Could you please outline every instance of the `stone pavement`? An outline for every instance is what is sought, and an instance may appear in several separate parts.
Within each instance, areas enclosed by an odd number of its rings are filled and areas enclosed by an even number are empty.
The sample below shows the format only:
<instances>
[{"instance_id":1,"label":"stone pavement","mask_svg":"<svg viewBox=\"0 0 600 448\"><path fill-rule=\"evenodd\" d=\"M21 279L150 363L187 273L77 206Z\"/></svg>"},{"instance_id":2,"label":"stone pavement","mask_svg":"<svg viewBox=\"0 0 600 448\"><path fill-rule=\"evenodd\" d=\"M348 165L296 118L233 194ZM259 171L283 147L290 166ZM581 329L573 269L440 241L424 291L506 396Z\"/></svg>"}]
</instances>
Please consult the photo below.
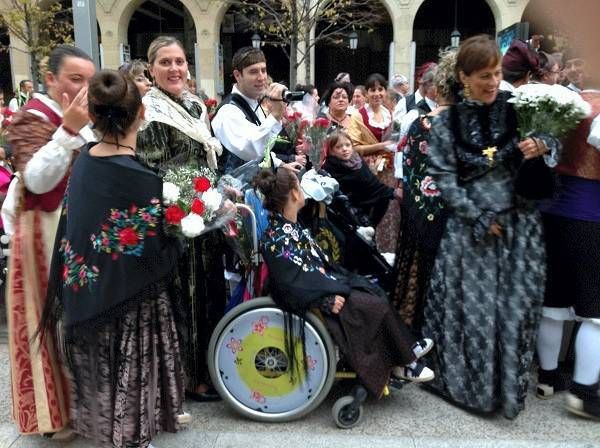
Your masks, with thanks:
<instances>
[{"instance_id":1,"label":"stone pavement","mask_svg":"<svg viewBox=\"0 0 600 448\"><path fill-rule=\"evenodd\" d=\"M175 447L180 448L291 448L295 447L378 448L600 448L600 423L572 417L563 410L561 396L548 401L537 400L531 393L526 408L515 421L510 421L500 416L492 417L477 416L456 408L414 385L409 385L380 401L370 401L366 404L364 420L359 427L346 431L336 429L331 416L331 405L342 392L340 387L335 386L329 399L310 415L298 421L281 424L261 424L244 419L235 414L223 403L186 403L186 410L194 416L191 426L176 434L161 434L152 443L157 448ZM62 446L69 448L90 448L92 444L81 439L63 445L34 436L19 436L10 420L10 402L8 352L6 343L0 343L0 443L0 448L52 448Z\"/></svg>"}]
</instances>

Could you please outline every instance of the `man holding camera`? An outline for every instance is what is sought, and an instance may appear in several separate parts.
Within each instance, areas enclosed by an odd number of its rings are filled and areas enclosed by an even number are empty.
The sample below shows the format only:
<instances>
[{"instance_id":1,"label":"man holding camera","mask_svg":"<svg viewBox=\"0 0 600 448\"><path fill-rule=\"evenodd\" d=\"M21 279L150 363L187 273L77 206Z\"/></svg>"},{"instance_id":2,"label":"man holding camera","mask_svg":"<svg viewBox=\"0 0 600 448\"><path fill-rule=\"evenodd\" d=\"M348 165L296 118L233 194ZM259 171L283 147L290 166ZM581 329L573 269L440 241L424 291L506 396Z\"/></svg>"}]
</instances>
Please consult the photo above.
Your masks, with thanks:
<instances>
[{"instance_id":1,"label":"man holding camera","mask_svg":"<svg viewBox=\"0 0 600 448\"><path fill-rule=\"evenodd\" d=\"M287 89L284 85L276 83L267 86L267 72L265 56L261 50L250 47L243 47L235 53L232 60L233 74L236 82L230 95L226 96L217 110L211 124L214 133L225 149L222 160L222 169L226 174L249 161L263 158L266 146L273 140L277 139L283 128L282 121L286 106L282 96ZM278 166L286 162L293 162L288 164L291 168L298 169L297 159L305 156L297 156L290 142L286 145L276 141L276 145L272 149L271 157L274 165ZM259 104L266 96L271 100L270 112L268 116Z\"/></svg>"}]
</instances>

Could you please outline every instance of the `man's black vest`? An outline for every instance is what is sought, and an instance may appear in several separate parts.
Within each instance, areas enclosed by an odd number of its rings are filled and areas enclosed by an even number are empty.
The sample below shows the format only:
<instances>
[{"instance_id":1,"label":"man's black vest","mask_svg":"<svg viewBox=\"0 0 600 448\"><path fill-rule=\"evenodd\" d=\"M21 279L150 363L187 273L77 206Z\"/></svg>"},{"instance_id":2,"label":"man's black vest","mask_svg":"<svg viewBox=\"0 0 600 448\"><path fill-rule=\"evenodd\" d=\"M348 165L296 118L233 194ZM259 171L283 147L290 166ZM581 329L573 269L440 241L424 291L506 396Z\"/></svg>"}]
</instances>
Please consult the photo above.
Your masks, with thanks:
<instances>
[{"instance_id":1,"label":"man's black vest","mask_svg":"<svg viewBox=\"0 0 600 448\"><path fill-rule=\"evenodd\" d=\"M228 104L232 104L241 109L244 114L246 119L257 126L261 125L260 119L258 117L246 100L240 95L236 93L231 93L225 97L215 112L215 117L223 105ZM226 174L232 171L245 163L245 161L230 151L228 148L224 147L222 162L220 167L222 172Z\"/></svg>"},{"instance_id":2,"label":"man's black vest","mask_svg":"<svg viewBox=\"0 0 600 448\"><path fill-rule=\"evenodd\" d=\"M241 109L244 114L246 119L257 126L261 126L261 121L246 100L240 95L236 93L231 93L225 97L215 112L215 117L223 105L227 104L231 104ZM295 147L290 143L282 140L275 143L271 150L276 154L278 158L284 162L288 162L293 160L295 156ZM247 162L237 156L225 147L221 164L221 171L226 174L234 170ZM279 135L283 139L289 140L284 127Z\"/></svg>"}]
</instances>

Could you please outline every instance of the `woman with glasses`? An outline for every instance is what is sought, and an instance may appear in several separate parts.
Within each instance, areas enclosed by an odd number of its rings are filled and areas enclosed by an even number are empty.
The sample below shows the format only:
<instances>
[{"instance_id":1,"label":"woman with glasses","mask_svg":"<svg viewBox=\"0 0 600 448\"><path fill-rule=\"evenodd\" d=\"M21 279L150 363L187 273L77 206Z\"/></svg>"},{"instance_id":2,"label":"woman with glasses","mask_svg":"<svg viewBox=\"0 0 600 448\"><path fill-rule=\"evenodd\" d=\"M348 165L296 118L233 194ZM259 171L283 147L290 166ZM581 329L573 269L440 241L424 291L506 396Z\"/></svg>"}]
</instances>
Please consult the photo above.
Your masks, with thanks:
<instances>
[{"instance_id":1,"label":"woman with glasses","mask_svg":"<svg viewBox=\"0 0 600 448\"><path fill-rule=\"evenodd\" d=\"M330 84L323 99L329 110L325 114L331 124L331 128L337 128L348 129L350 122L350 116L348 112L349 105L349 101L352 95L351 85L347 83L335 82Z\"/></svg>"}]
</instances>

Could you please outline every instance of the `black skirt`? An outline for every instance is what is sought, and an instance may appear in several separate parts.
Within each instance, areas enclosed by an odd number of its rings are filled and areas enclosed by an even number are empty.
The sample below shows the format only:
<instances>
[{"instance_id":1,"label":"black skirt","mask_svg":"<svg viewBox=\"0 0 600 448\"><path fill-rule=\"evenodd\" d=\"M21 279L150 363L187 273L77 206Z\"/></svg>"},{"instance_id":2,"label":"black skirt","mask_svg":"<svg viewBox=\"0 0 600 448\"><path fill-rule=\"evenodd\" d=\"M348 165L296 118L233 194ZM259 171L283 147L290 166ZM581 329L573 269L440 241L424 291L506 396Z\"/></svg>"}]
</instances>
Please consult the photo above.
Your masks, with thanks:
<instances>
[{"instance_id":1,"label":"black skirt","mask_svg":"<svg viewBox=\"0 0 600 448\"><path fill-rule=\"evenodd\" d=\"M598 294L600 290L600 223L577 220L550 214L543 214L547 256L547 276L544 306L549 307L564 308L573 307L577 316L585 318L600 318L600 298Z\"/></svg>"}]
</instances>

